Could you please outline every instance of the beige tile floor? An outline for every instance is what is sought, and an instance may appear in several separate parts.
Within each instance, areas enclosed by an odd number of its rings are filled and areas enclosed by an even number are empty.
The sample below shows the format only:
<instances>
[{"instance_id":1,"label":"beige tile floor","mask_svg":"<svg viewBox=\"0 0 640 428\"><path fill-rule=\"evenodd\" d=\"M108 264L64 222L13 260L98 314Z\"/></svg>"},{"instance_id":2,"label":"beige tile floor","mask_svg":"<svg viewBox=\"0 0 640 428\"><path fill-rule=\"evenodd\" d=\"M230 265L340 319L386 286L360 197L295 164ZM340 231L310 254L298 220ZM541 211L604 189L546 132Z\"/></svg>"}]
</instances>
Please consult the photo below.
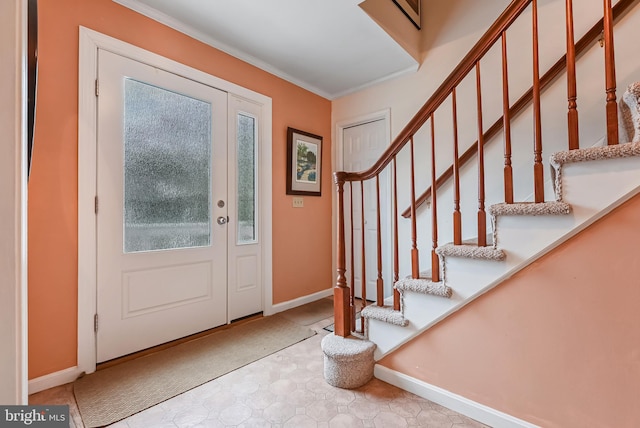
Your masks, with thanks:
<instances>
[{"instance_id":1,"label":"beige tile floor","mask_svg":"<svg viewBox=\"0 0 640 428\"><path fill-rule=\"evenodd\" d=\"M320 345L321 340L328 332L322 329L333 322L330 318L309 326L319 333L310 338L114 424L112 428L243 427L303 428L308 427L367 427L386 428L419 426L443 428L482 427L486 426L453 411L376 379L355 390L344 390L327 385L323 376L323 357ZM69 404L72 418L72 427L85 428L76 406L71 383L32 395L29 400L30 404Z\"/></svg>"}]
</instances>

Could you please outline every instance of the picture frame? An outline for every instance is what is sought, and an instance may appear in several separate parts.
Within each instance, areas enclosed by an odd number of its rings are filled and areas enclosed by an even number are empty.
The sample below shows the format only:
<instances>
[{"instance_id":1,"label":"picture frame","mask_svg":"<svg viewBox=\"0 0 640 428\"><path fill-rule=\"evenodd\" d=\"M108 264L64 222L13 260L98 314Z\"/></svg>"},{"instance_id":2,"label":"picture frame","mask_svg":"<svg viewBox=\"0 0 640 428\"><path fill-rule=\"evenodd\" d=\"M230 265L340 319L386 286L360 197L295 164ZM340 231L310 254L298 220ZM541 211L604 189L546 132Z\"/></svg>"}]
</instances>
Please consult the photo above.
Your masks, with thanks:
<instances>
[{"instance_id":1,"label":"picture frame","mask_svg":"<svg viewBox=\"0 0 640 428\"><path fill-rule=\"evenodd\" d=\"M412 22L415 27L419 30L421 29L421 0L393 0L393 1L407 17Z\"/></svg>"},{"instance_id":2,"label":"picture frame","mask_svg":"<svg viewBox=\"0 0 640 428\"><path fill-rule=\"evenodd\" d=\"M322 164L322 147L323 137L289 127L287 130L287 145L286 194L291 195L321 196Z\"/></svg>"}]
</instances>

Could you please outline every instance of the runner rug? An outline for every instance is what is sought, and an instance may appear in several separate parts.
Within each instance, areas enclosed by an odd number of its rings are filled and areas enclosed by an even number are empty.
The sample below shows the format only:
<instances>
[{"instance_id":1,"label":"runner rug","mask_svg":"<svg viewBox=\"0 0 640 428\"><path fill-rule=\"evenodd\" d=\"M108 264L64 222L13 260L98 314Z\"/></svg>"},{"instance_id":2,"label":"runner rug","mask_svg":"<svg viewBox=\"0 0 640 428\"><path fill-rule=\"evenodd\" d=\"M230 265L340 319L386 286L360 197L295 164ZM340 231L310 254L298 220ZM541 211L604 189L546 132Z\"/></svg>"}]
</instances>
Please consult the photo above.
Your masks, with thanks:
<instances>
[{"instance_id":1,"label":"runner rug","mask_svg":"<svg viewBox=\"0 0 640 428\"><path fill-rule=\"evenodd\" d=\"M85 427L89 428L105 426L125 418L259 359L292 345L316 334L310 329L276 315L255 320L145 356L95 372L78 379L74 384L74 393Z\"/></svg>"}]
</instances>

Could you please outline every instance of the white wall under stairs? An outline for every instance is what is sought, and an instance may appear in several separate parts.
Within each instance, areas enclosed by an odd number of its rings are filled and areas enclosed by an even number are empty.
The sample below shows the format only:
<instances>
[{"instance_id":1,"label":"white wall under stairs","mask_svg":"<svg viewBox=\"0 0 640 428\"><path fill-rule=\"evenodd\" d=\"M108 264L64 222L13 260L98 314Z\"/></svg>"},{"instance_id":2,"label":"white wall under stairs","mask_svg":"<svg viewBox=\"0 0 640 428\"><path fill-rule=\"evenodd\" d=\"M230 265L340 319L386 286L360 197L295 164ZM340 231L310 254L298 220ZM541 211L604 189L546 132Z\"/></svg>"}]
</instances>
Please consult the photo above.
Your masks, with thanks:
<instances>
[{"instance_id":1,"label":"white wall under stairs","mask_svg":"<svg viewBox=\"0 0 640 428\"><path fill-rule=\"evenodd\" d=\"M503 261L491 261L449 257L445 259L446 283L454 290L451 299L405 291L403 299L405 319L409 322L405 328L370 318L368 336L377 346L375 357L376 361L461 308L553 249L640 192L640 156L628 157L563 164L562 170L562 200L572 206L570 215L526 215L498 216L496 220L497 247L505 251L507 258Z\"/></svg>"}]
</instances>

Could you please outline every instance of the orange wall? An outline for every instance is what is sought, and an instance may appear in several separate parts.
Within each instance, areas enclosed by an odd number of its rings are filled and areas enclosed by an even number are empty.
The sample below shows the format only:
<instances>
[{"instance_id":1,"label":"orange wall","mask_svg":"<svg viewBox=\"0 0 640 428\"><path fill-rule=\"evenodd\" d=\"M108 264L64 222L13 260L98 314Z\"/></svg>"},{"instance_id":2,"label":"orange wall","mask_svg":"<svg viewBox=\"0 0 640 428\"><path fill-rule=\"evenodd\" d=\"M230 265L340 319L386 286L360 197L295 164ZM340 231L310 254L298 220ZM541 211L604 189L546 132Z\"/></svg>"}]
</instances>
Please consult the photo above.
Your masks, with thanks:
<instances>
[{"instance_id":1,"label":"orange wall","mask_svg":"<svg viewBox=\"0 0 640 428\"><path fill-rule=\"evenodd\" d=\"M330 288L332 284L331 259L331 194L333 189L331 179L331 102L225 54L108 0L47 0L39 2L39 80L34 159L29 191L29 378L34 378L76 365L77 329L77 172L78 26L84 26L170 58L271 97L273 102L273 303L279 303ZM286 131L288 126L324 136L322 197L306 197L303 209L293 209L291 197L285 194ZM299 242L303 234L306 251L300 251Z\"/></svg>"},{"instance_id":2,"label":"orange wall","mask_svg":"<svg viewBox=\"0 0 640 428\"><path fill-rule=\"evenodd\" d=\"M609 215L457 313L382 360L380 364L543 427L614 427L619 428L640 426L640 286L640 255L637 244L640 239L640 195L636 197Z\"/></svg>"}]
</instances>

